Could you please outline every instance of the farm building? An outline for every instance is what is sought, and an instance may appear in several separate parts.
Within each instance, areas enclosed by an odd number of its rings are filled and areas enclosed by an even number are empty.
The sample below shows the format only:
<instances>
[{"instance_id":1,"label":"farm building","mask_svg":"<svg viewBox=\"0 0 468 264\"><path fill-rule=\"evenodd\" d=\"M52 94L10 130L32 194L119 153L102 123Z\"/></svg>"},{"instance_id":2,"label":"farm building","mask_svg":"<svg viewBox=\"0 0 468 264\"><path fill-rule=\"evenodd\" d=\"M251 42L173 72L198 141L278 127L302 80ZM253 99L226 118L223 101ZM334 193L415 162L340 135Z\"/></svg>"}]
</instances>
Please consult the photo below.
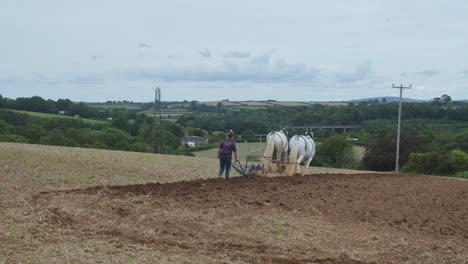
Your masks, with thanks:
<instances>
[{"instance_id":1,"label":"farm building","mask_svg":"<svg viewBox=\"0 0 468 264\"><path fill-rule=\"evenodd\" d=\"M187 147L193 147L202 146L208 144L208 138L204 137L194 136L187 136L182 138L181 139L181 146L182 148Z\"/></svg>"}]
</instances>

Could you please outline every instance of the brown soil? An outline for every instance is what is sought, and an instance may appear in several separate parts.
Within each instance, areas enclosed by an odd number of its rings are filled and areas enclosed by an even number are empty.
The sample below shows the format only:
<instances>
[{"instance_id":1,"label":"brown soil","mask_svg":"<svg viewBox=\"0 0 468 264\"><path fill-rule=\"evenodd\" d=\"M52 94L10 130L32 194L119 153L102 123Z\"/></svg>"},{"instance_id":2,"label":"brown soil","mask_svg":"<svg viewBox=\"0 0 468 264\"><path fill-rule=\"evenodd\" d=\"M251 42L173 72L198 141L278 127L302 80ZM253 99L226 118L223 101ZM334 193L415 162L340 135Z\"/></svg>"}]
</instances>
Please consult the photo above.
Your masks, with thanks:
<instances>
[{"instance_id":1,"label":"brown soil","mask_svg":"<svg viewBox=\"0 0 468 264\"><path fill-rule=\"evenodd\" d=\"M24 214L28 216L28 231L23 237L40 244L48 263L67 260L73 263L231 263L409 263L468 263L468 181L424 176L381 174L322 174L300 177L267 177L198 180L186 182L116 186L105 186L59 191L46 191L30 195ZM30 247L31 252L35 252L34 245L24 243Z\"/></svg>"}]
</instances>

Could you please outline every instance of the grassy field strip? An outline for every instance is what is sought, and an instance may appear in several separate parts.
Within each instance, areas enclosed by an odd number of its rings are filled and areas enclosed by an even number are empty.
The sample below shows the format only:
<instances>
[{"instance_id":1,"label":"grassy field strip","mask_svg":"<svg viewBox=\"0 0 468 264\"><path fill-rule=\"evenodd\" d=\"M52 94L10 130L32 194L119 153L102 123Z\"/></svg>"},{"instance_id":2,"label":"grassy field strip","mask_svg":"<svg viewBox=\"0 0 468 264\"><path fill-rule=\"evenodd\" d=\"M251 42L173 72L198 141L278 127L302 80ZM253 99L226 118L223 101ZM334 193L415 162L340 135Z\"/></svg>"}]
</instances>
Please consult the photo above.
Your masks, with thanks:
<instances>
[{"instance_id":1,"label":"grassy field strip","mask_svg":"<svg viewBox=\"0 0 468 264\"><path fill-rule=\"evenodd\" d=\"M247 155L255 155L262 156L266 146L266 144L264 143L236 143L236 145L239 157L240 160L244 160ZM212 158L216 158L217 156L217 148L212 148L214 149L210 149L198 152L194 152L195 156L197 157ZM259 151L252 152L252 150L257 150Z\"/></svg>"},{"instance_id":2,"label":"grassy field strip","mask_svg":"<svg viewBox=\"0 0 468 264\"><path fill-rule=\"evenodd\" d=\"M104 109L117 109L121 108L131 110L136 110L141 109L142 105L143 104L115 104L97 103L85 103L90 107Z\"/></svg>"},{"instance_id":3,"label":"grassy field strip","mask_svg":"<svg viewBox=\"0 0 468 264\"><path fill-rule=\"evenodd\" d=\"M236 143L237 148L240 161L243 160L248 156L262 156L264 151L266 147L266 142L258 143ZM217 149L215 148L198 152L194 152L196 157L215 158L217 157ZM360 146L353 146L353 151L356 156L357 160L361 160L363 157L365 152L365 148Z\"/></svg>"},{"instance_id":4,"label":"grassy field strip","mask_svg":"<svg viewBox=\"0 0 468 264\"><path fill-rule=\"evenodd\" d=\"M91 119L76 117L69 116L56 114L43 113L26 111L20 110L14 110L6 109L12 111L19 113L27 114L33 116L41 118L61 118L74 119L78 119L82 120L86 122L95 123L106 123L106 121L95 120Z\"/></svg>"}]
</instances>

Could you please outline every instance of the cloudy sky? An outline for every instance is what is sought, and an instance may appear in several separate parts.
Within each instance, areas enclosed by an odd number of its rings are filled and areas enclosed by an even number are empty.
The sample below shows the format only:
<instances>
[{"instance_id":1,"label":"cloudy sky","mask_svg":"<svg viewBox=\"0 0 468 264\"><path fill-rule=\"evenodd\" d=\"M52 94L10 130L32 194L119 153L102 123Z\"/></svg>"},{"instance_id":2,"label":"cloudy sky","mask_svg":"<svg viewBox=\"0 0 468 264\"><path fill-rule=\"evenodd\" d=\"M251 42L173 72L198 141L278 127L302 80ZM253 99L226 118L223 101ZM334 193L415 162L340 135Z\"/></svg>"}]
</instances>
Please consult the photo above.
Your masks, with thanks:
<instances>
[{"instance_id":1,"label":"cloudy sky","mask_svg":"<svg viewBox=\"0 0 468 264\"><path fill-rule=\"evenodd\" d=\"M468 99L468 1L464 0L380 0L293 0L289 1L249 0L223 1L217 0L181 1L135 0L131 1L109 0L28 0L0 0L0 94L10 98L38 96L49 99L68 98L75 101L129 100L147 102L153 100L154 87L161 87L163 101L188 100L262 100L266 99L312 101L344 100L378 96L398 96L398 90L391 88L393 84L412 85L413 89L404 91L405 98L430 99L447 93L454 99Z\"/></svg>"}]
</instances>

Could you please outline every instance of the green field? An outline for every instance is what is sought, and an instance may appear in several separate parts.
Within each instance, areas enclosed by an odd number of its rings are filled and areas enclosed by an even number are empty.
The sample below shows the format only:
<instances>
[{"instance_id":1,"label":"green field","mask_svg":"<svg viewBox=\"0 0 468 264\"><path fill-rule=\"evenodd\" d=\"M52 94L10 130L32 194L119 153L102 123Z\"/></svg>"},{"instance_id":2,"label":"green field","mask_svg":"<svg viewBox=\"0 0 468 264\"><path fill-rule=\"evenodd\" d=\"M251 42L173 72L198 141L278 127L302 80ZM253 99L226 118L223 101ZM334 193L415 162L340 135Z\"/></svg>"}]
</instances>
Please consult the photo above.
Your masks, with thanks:
<instances>
[{"instance_id":1,"label":"green field","mask_svg":"<svg viewBox=\"0 0 468 264\"><path fill-rule=\"evenodd\" d=\"M77 119L84 120L82 121L93 123L106 123L106 121L95 120L91 119L82 118L78 118L70 116L55 114L44 113L34 112L19 110L12 110L8 109L6 110L13 111L19 113L27 114L33 116L41 118L60 118Z\"/></svg>"},{"instance_id":2,"label":"green field","mask_svg":"<svg viewBox=\"0 0 468 264\"><path fill-rule=\"evenodd\" d=\"M260 156L263 155L264 150L266 146L265 142L261 143L241 143L237 142L236 145L237 146L238 156L239 160L245 160L247 156L252 155ZM196 157L215 158L217 157L217 148L213 148L213 149L206 150L194 153Z\"/></svg>"},{"instance_id":3,"label":"green field","mask_svg":"<svg viewBox=\"0 0 468 264\"><path fill-rule=\"evenodd\" d=\"M250 105L246 105L244 106L228 106L225 108L234 108L239 109L254 110L263 109L269 107L267 106L258 106Z\"/></svg>"},{"instance_id":4,"label":"green field","mask_svg":"<svg viewBox=\"0 0 468 264\"><path fill-rule=\"evenodd\" d=\"M129 110L137 110L141 109L142 105L142 104L137 103L133 104L119 104L97 103L87 103L85 104L89 106L94 108L107 110L112 109L117 109L121 108Z\"/></svg>"},{"instance_id":5,"label":"green field","mask_svg":"<svg viewBox=\"0 0 468 264\"><path fill-rule=\"evenodd\" d=\"M265 142L259 143L240 143L236 143L239 157L239 160L244 161L247 157L252 158L253 155L258 157L262 156L266 146ZM206 150L198 152L194 152L195 156L197 157L212 158L216 158L217 154L217 148ZM365 151L365 147L359 146L353 146L353 151L355 156L358 161L362 160Z\"/></svg>"}]
</instances>

